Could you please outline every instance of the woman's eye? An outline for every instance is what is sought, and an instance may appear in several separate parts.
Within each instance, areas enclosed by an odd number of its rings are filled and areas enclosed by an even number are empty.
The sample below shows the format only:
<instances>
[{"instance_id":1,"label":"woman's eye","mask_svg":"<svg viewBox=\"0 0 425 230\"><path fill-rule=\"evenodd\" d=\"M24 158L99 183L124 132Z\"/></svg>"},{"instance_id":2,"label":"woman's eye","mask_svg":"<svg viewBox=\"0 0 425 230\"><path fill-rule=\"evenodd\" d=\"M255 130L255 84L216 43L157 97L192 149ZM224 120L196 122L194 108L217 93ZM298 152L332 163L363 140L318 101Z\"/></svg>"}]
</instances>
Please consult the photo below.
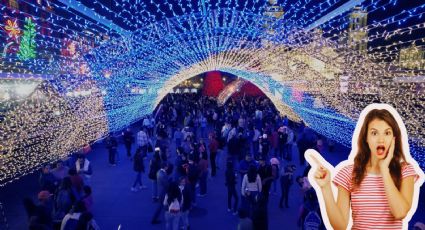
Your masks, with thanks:
<instances>
[{"instance_id":1,"label":"woman's eye","mask_svg":"<svg viewBox=\"0 0 425 230\"><path fill-rule=\"evenodd\" d=\"M372 131L374 132L370 133L374 136L377 135L377 132Z\"/></svg>"},{"instance_id":2,"label":"woman's eye","mask_svg":"<svg viewBox=\"0 0 425 230\"><path fill-rule=\"evenodd\" d=\"M392 133L389 131L384 134L388 135L391 135Z\"/></svg>"}]
</instances>

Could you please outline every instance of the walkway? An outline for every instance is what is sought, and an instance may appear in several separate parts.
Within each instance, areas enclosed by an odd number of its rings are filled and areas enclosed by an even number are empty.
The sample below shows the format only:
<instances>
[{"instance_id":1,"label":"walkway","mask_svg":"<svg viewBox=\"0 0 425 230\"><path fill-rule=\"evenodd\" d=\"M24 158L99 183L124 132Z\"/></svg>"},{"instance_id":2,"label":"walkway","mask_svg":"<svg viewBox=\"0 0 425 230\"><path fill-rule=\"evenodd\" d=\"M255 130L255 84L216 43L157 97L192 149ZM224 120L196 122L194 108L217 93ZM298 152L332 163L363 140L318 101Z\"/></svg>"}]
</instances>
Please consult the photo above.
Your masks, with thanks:
<instances>
[{"instance_id":1,"label":"walkway","mask_svg":"<svg viewBox=\"0 0 425 230\"><path fill-rule=\"evenodd\" d=\"M124 146L121 142L119 149L121 161L113 168L107 162L107 151L102 144L95 144L88 158L92 163L94 174L91 182L95 203L93 212L96 220L103 230L115 230L120 227L125 230L150 229L165 229L164 223L157 225L151 225L150 221L157 204L151 201L151 184L146 175L142 177L149 189L131 193L130 188L135 177L130 160L125 157ZM192 229L213 230L220 229L224 230L237 228L238 218L227 212L227 193L224 184L224 155L222 155L217 177L208 180L208 195L197 200L197 206L191 213L190 220ZM35 199L35 195L38 190L38 173L26 176L0 190L0 202L3 202L10 228L14 230L26 229L26 215L22 203L22 197L29 196ZM289 208L283 209L278 209L279 195L271 195L269 205L269 229L298 229L297 224L298 211L301 204L300 187L295 183L291 189ZM334 165L347 158L348 150L339 146L334 153L325 153L324 157ZM425 221L425 190L422 188L422 195L419 205L419 209L411 221L412 225L417 221ZM295 175L300 175L304 169L298 167ZM298 166L298 156L294 155L294 163ZM0 229L5 228L0 224ZM278 194L281 191L278 186ZM171 162L175 162L172 157ZM146 160L145 165L149 165Z\"/></svg>"}]
</instances>

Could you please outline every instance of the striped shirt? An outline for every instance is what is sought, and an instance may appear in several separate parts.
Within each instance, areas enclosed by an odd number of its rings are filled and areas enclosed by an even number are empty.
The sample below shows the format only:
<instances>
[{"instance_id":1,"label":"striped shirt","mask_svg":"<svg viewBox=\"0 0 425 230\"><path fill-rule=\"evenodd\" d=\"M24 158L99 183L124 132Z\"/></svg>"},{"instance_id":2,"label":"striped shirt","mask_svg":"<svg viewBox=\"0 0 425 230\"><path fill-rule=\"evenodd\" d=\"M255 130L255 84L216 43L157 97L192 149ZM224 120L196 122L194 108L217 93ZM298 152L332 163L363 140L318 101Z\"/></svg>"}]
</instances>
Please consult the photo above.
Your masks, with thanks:
<instances>
[{"instance_id":1,"label":"striped shirt","mask_svg":"<svg viewBox=\"0 0 425 230\"><path fill-rule=\"evenodd\" d=\"M351 205L353 221L352 229L402 229L402 220L395 220L391 213L385 191L383 179L381 175L371 174L366 174L359 187L355 190L351 191L353 186L352 179L353 165L349 165L344 167L338 172L333 181L335 185L340 186L350 192ZM415 181L419 178L412 165L407 164L402 167L402 179L411 176L415 176Z\"/></svg>"}]
</instances>

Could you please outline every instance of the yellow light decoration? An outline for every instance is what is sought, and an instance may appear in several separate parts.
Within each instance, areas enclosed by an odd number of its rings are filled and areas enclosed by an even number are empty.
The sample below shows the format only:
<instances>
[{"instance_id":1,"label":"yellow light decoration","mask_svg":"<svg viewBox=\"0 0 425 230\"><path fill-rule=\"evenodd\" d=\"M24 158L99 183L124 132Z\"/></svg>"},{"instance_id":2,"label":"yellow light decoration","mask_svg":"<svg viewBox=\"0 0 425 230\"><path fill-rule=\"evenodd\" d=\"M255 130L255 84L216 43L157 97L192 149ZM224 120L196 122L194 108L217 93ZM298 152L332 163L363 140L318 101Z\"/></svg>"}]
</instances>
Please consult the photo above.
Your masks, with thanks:
<instances>
[{"instance_id":1,"label":"yellow light decoration","mask_svg":"<svg viewBox=\"0 0 425 230\"><path fill-rule=\"evenodd\" d=\"M92 88L93 82L86 81L80 85L79 89L92 89L90 94L84 96L71 98L64 98L57 93L47 82L40 82L35 90L26 98L12 105L9 104L9 109L4 115L4 120L0 124L0 139L4 149L1 151L3 167L0 168L0 185L4 185L12 179L15 179L36 169L38 165L46 163L66 157L71 153L77 151L86 144L97 140L108 133L108 128L103 103L102 97L97 89Z\"/></svg>"}]
</instances>

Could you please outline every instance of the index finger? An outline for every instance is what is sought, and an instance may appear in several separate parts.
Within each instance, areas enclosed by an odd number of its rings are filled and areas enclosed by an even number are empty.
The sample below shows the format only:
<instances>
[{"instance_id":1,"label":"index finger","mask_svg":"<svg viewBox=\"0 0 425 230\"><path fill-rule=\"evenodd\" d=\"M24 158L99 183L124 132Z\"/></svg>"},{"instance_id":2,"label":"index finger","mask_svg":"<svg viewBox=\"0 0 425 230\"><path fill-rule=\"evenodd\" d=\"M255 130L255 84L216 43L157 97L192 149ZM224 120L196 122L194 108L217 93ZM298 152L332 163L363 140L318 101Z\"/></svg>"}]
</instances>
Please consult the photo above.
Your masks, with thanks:
<instances>
[{"instance_id":1,"label":"index finger","mask_svg":"<svg viewBox=\"0 0 425 230\"><path fill-rule=\"evenodd\" d=\"M311 155L312 160L317 164L317 165L322 166L321 162L313 155Z\"/></svg>"},{"instance_id":2,"label":"index finger","mask_svg":"<svg viewBox=\"0 0 425 230\"><path fill-rule=\"evenodd\" d=\"M319 166L317 167L322 167L323 165L324 160L318 152L312 149L308 149L305 153L305 155L306 159L312 167L315 165Z\"/></svg>"}]
</instances>

